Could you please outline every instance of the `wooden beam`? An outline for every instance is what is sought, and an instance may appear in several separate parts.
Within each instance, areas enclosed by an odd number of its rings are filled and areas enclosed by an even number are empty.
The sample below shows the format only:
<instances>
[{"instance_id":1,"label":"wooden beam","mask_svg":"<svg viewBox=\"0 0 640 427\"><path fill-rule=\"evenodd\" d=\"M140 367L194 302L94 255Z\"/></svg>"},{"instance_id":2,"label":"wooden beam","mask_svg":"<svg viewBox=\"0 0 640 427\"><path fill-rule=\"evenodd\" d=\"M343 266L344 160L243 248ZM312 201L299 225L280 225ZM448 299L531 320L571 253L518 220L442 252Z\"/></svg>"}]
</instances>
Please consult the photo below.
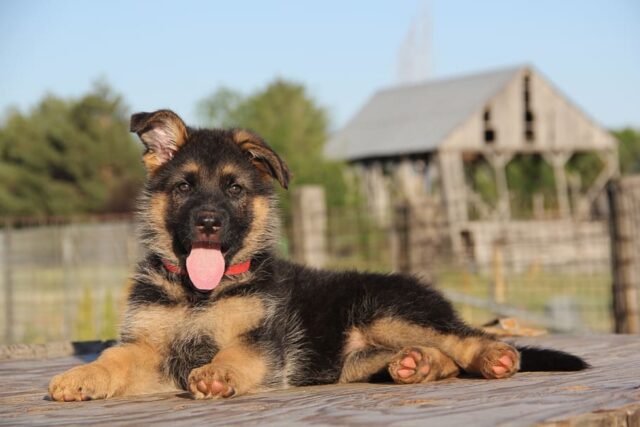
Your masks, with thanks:
<instances>
[{"instance_id":1,"label":"wooden beam","mask_svg":"<svg viewBox=\"0 0 640 427\"><path fill-rule=\"evenodd\" d=\"M587 192L586 197L590 205L593 204L605 188L608 182L619 175L617 152L614 150L604 152L596 152L603 162L605 166Z\"/></svg>"},{"instance_id":2,"label":"wooden beam","mask_svg":"<svg viewBox=\"0 0 640 427\"><path fill-rule=\"evenodd\" d=\"M567 181L565 166L572 154L567 152L556 152L548 153L549 152L543 154L543 155L547 162L551 164L554 172L554 178L558 203L559 214L561 218L567 219L571 217L571 209L569 201L569 191Z\"/></svg>"},{"instance_id":3,"label":"wooden beam","mask_svg":"<svg viewBox=\"0 0 640 427\"><path fill-rule=\"evenodd\" d=\"M498 212L501 219L507 220L511 218L510 203L510 198L506 173L506 166L513 157L513 154L509 152L493 150L484 154L485 158L487 159L494 169L499 200L498 201Z\"/></svg>"}]
</instances>

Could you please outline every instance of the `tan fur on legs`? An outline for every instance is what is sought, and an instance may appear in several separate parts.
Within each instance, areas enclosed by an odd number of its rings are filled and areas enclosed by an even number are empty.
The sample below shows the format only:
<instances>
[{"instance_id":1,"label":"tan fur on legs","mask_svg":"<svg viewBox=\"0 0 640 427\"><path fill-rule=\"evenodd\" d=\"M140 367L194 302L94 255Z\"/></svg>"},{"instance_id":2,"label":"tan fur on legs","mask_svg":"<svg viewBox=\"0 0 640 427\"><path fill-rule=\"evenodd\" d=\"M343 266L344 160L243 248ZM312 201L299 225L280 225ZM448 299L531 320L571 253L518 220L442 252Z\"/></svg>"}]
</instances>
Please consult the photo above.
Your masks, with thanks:
<instances>
[{"instance_id":1,"label":"tan fur on legs","mask_svg":"<svg viewBox=\"0 0 640 427\"><path fill-rule=\"evenodd\" d=\"M467 372L480 374L487 378L506 378L517 372L520 366L520 357L518 351L508 344L498 341L491 336L480 333L476 336L460 336L452 334L443 334L431 328L420 326L404 320L391 317L386 317L375 321L369 326L359 331L361 335L360 339L368 345L379 346L390 348L401 348L413 345L420 345L428 347L435 347L453 359L456 364Z\"/></svg>"},{"instance_id":2,"label":"tan fur on legs","mask_svg":"<svg viewBox=\"0 0 640 427\"><path fill-rule=\"evenodd\" d=\"M386 367L395 353L393 350L383 349L370 349L368 350L356 351L349 354L345 357L338 383L366 382L374 375Z\"/></svg>"},{"instance_id":3,"label":"tan fur on legs","mask_svg":"<svg viewBox=\"0 0 640 427\"><path fill-rule=\"evenodd\" d=\"M230 397L260 390L268 368L266 361L256 350L243 344L237 344L219 351L211 363L193 370L188 379L189 389L196 399Z\"/></svg>"},{"instance_id":4,"label":"tan fur on legs","mask_svg":"<svg viewBox=\"0 0 640 427\"><path fill-rule=\"evenodd\" d=\"M510 345L488 337L466 337L448 336L442 343L439 348L452 357L466 372L480 374L486 378L506 378L511 376L519 370L520 366L520 355L518 351Z\"/></svg>"},{"instance_id":5,"label":"tan fur on legs","mask_svg":"<svg viewBox=\"0 0 640 427\"><path fill-rule=\"evenodd\" d=\"M158 353L153 348L141 343L130 343L108 349L95 361L86 365L75 367L62 374L55 376L51 381L49 387L49 394L53 400L61 401L88 400L115 396L130 395L173 390L174 388L168 383L162 380L158 372L160 360Z\"/></svg>"}]
</instances>

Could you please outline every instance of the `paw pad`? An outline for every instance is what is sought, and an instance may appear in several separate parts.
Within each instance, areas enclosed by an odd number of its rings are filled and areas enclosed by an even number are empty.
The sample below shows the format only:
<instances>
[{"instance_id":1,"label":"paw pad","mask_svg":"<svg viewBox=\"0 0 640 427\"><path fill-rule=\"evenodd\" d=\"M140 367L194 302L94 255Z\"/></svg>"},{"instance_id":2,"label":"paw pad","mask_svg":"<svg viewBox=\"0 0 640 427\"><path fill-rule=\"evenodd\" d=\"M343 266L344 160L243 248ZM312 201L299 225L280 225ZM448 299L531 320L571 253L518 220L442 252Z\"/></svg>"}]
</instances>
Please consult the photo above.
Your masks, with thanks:
<instances>
[{"instance_id":1,"label":"paw pad","mask_svg":"<svg viewBox=\"0 0 640 427\"><path fill-rule=\"evenodd\" d=\"M391 376L396 383L402 383L407 384L424 382L431 370L431 364L429 358L416 348L406 348L399 352L392 360L389 364L388 370Z\"/></svg>"},{"instance_id":2,"label":"paw pad","mask_svg":"<svg viewBox=\"0 0 640 427\"><path fill-rule=\"evenodd\" d=\"M237 393L235 389L230 383L230 376L223 368L219 368L212 365L206 365L192 371L189 377L189 389L196 399L228 398L233 396Z\"/></svg>"},{"instance_id":3,"label":"paw pad","mask_svg":"<svg viewBox=\"0 0 640 427\"><path fill-rule=\"evenodd\" d=\"M483 355L482 373L485 378L496 378L498 379L510 377L518 371L520 362L520 358L518 352L512 347L504 343L500 343L489 348Z\"/></svg>"}]
</instances>

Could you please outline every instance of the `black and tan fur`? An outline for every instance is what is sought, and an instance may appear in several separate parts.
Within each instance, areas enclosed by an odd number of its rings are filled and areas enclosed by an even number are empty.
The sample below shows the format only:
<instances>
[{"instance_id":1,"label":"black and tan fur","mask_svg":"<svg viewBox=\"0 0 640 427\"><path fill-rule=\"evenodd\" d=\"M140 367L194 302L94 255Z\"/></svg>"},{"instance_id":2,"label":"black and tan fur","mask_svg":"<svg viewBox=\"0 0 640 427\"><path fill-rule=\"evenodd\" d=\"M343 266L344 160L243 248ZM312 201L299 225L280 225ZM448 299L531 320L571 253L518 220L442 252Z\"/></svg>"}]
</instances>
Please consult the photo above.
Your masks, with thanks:
<instances>
[{"instance_id":1,"label":"black and tan fur","mask_svg":"<svg viewBox=\"0 0 640 427\"><path fill-rule=\"evenodd\" d=\"M53 400L83 400L182 389L189 390L195 398L228 397L246 393L304 385L389 380L404 384L434 381L464 372L490 378L507 378L519 370L579 370L588 367L580 358L553 350L516 348L465 324L437 290L406 275L327 271L311 269L277 258L274 247L277 239L278 215L271 180L275 179L286 189L290 173L282 160L260 137L246 130L190 129L170 110L132 115L131 130L139 135L147 149L143 157L149 179L140 202L141 237L147 252L138 266L121 330L121 343L103 353L95 362L72 369L52 379L48 390ZM195 289L187 275L169 272L163 265L163 258L183 268L194 238L194 217L202 211L215 212L221 224L214 239L221 245L227 266L251 260L250 270L239 275L225 276L214 290L206 294Z\"/></svg>"}]
</instances>

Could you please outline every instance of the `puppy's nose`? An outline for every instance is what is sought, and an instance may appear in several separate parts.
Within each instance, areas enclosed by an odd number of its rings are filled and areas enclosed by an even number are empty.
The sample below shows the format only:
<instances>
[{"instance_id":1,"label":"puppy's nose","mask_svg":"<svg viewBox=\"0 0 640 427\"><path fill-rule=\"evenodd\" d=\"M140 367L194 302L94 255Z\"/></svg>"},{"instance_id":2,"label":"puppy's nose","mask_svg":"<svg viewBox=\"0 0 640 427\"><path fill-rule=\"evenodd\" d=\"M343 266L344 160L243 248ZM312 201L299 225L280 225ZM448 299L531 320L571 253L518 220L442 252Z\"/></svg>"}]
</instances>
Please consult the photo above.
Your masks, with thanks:
<instances>
[{"instance_id":1,"label":"puppy's nose","mask_svg":"<svg viewBox=\"0 0 640 427\"><path fill-rule=\"evenodd\" d=\"M222 226L222 222L219 216L213 211L204 211L197 214L195 224L198 230L199 231L205 234L213 234L218 232Z\"/></svg>"}]
</instances>

